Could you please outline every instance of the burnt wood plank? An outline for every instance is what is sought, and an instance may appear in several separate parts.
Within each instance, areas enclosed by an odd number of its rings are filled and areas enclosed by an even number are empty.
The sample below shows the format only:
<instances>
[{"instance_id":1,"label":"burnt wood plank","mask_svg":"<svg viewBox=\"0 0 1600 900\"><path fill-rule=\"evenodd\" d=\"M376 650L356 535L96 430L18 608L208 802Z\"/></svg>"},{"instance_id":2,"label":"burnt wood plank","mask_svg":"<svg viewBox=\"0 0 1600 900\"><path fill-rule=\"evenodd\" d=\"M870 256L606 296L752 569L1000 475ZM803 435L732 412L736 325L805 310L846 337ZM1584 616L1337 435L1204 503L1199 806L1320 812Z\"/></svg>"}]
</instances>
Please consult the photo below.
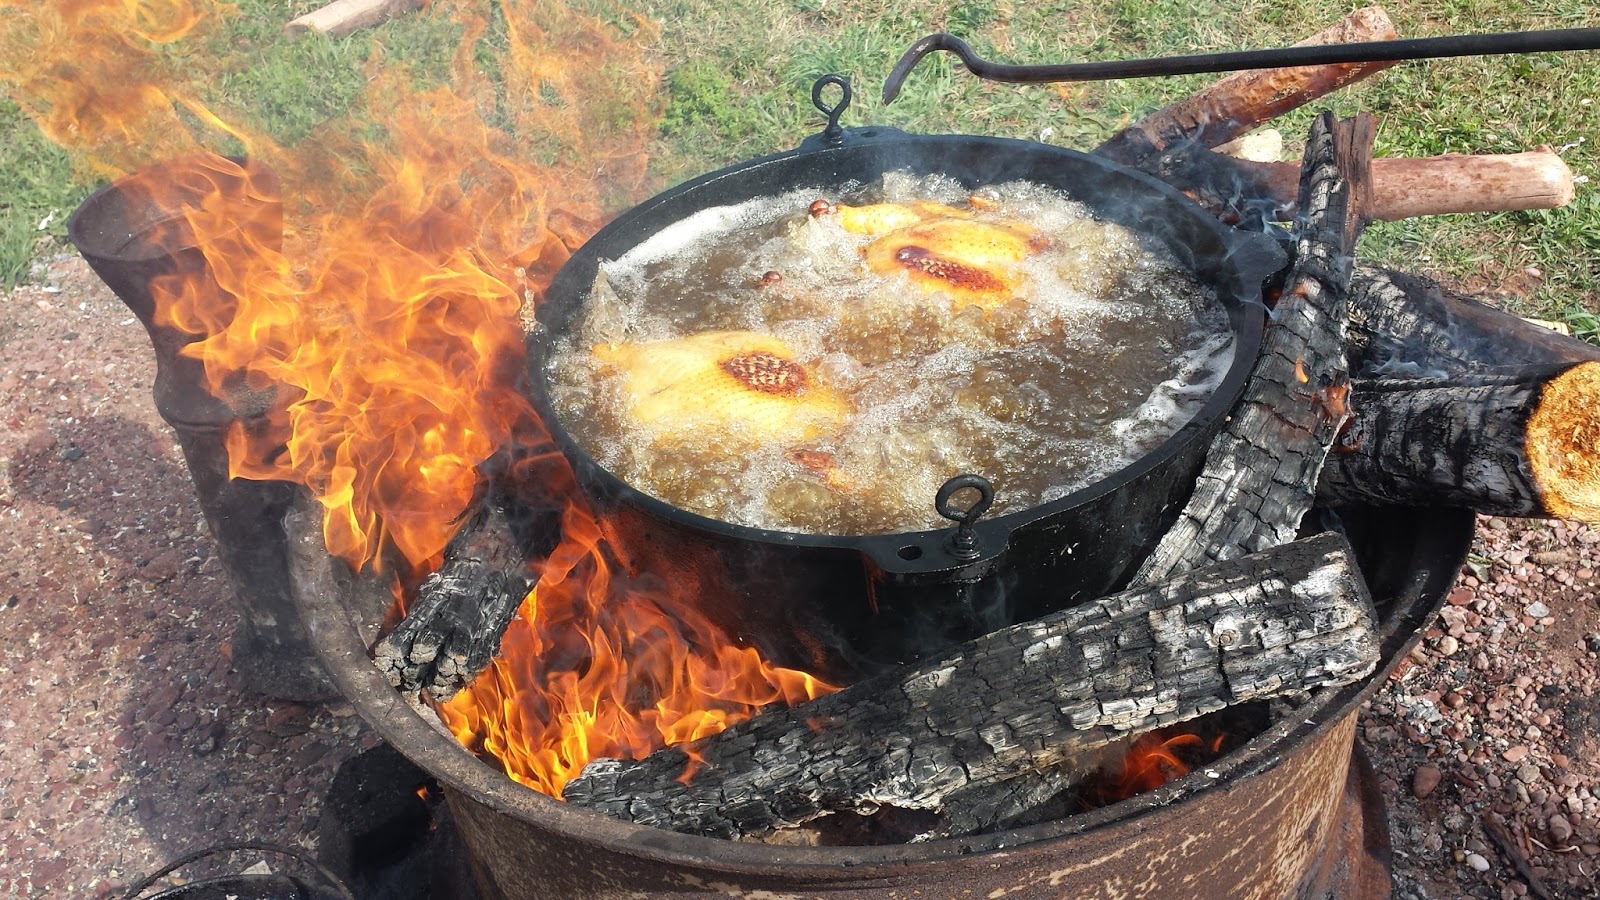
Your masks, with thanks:
<instances>
[{"instance_id":1,"label":"burnt wood plank","mask_svg":"<svg viewBox=\"0 0 1600 900\"><path fill-rule=\"evenodd\" d=\"M1371 602L1343 537L1325 534L1192 573L1163 584L1122 593L984 636L934 660L859 684L800 707L773 711L690 745L667 748L639 761L598 760L564 788L565 800L623 819L669 829L730 838L757 835L842 811L870 812L880 807L939 811L967 791L1059 763L1135 732L1194 717L1233 704L1351 682L1370 672L1379 655ZM933 828L924 838L972 826L970 811L961 822Z\"/></svg>"},{"instance_id":2,"label":"burnt wood plank","mask_svg":"<svg viewBox=\"0 0 1600 900\"><path fill-rule=\"evenodd\" d=\"M1131 581L1134 586L1157 584L1201 564L1226 560L1291 541L1314 501L1318 474L1349 412L1344 401L1349 382L1344 349L1352 250L1361 219L1359 189L1368 184L1373 123L1365 116L1337 127L1330 113L1316 118L1307 144L1300 205L1307 215L1300 229L1295 266L1269 319L1258 359L1242 400L1209 447L1204 468L1181 515Z\"/></svg>"},{"instance_id":3,"label":"burnt wood plank","mask_svg":"<svg viewBox=\"0 0 1600 900\"><path fill-rule=\"evenodd\" d=\"M407 693L426 689L435 699L449 699L498 654L502 635L534 582L534 574L526 562L526 553L505 513L496 505L490 505L468 522L446 548L442 565L418 587L414 601L399 624L373 648L374 662L396 688Z\"/></svg>"}]
</instances>

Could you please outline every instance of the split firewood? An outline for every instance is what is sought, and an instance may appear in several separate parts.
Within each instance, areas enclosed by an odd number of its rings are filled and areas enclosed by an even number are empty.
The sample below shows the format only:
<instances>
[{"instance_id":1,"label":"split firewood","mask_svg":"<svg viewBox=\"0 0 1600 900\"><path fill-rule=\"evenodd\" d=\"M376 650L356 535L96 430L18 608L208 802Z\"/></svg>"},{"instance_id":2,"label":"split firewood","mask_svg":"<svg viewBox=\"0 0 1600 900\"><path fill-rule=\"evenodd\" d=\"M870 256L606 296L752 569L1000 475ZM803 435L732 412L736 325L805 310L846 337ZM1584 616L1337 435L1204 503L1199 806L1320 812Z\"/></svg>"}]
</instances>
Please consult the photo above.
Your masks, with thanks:
<instances>
[{"instance_id":1,"label":"split firewood","mask_svg":"<svg viewBox=\"0 0 1600 900\"><path fill-rule=\"evenodd\" d=\"M1317 496L1320 502L1470 508L1489 515L1551 517L1600 522L1600 362L1588 361L1537 367L1511 374L1459 375L1430 379L1377 378L1356 380L1350 395L1355 413L1322 474Z\"/></svg>"},{"instance_id":2,"label":"split firewood","mask_svg":"<svg viewBox=\"0 0 1600 900\"><path fill-rule=\"evenodd\" d=\"M1385 61L1236 72L1120 131L1095 150L1096 155L1139 168L1177 142L1195 142L1209 148L1219 147L1262 123L1391 66L1396 63ZM1339 23L1300 42L1299 46L1391 40L1398 36L1386 12L1377 5L1356 10Z\"/></svg>"},{"instance_id":3,"label":"split firewood","mask_svg":"<svg viewBox=\"0 0 1600 900\"><path fill-rule=\"evenodd\" d=\"M1366 196L1374 122L1365 116L1337 125L1326 112L1315 121L1307 145L1300 206L1308 211L1298 241L1296 262L1264 333L1260 354L1242 400L1209 446L1205 464L1183 512L1133 578L1135 587L1161 582L1204 562L1224 560L1291 541L1314 501L1319 472L1349 412L1345 399L1349 379L1344 350L1351 254L1361 222L1360 201Z\"/></svg>"},{"instance_id":4,"label":"split firewood","mask_svg":"<svg viewBox=\"0 0 1600 900\"><path fill-rule=\"evenodd\" d=\"M498 654L503 633L533 584L534 574L527 562L527 549L498 505L491 505L465 526L445 549L443 565L419 586L414 600L403 619L373 650L374 662L394 686L407 693L423 689L440 701L451 697Z\"/></svg>"},{"instance_id":5,"label":"split firewood","mask_svg":"<svg viewBox=\"0 0 1600 900\"><path fill-rule=\"evenodd\" d=\"M1373 185L1366 212L1369 219L1387 221L1429 215L1557 208L1571 202L1575 195L1574 173L1555 152L1546 147L1526 153L1489 155L1448 154L1434 157L1377 159L1371 164ZM1252 162L1212 152L1193 144L1178 145L1141 163L1138 167L1183 191L1224 221L1235 222L1254 217L1270 220L1294 215L1299 166L1291 162Z\"/></svg>"},{"instance_id":6,"label":"split firewood","mask_svg":"<svg viewBox=\"0 0 1600 900\"><path fill-rule=\"evenodd\" d=\"M1476 375L1497 367L1521 368L1600 360L1600 347L1526 321L1459 292L1452 291L1425 277L1377 267L1358 266L1353 274L1347 347L1353 373L1362 376L1439 377Z\"/></svg>"},{"instance_id":7,"label":"split firewood","mask_svg":"<svg viewBox=\"0 0 1600 900\"><path fill-rule=\"evenodd\" d=\"M334 37L343 37L363 28L375 25L394 17L421 9L427 0L335 0L325 6L290 21L285 27L285 34L296 36L315 31Z\"/></svg>"},{"instance_id":8,"label":"split firewood","mask_svg":"<svg viewBox=\"0 0 1600 900\"><path fill-rule=\"evenodd\" d=\"M1328 533L1190 574L1164 584L1128 591L981 637L931 661L869 680L797 708L773 711L691 744L661 750L640 761L597 760L563 789L566 801L623 819L673 830L730 838L760 835L842 811L870 813L879 808L942 811L966 790L1047 767L1128 735L1235 704L1351 682L1367 675L1377 663L1379 640L1369 597L1344 538ZM946 833L937 826L922 837Z\"/></svg>"}]
</instances>

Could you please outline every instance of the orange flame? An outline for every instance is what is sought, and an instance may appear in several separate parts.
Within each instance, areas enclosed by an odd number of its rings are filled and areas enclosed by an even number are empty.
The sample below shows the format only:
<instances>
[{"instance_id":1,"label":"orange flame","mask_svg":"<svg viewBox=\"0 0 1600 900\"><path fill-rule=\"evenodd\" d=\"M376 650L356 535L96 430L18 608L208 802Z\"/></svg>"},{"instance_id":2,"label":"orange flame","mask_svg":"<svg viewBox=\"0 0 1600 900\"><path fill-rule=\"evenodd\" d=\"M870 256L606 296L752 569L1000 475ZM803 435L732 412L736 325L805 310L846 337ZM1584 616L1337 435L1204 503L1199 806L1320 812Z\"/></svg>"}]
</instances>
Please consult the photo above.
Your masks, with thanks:
<instances>
[{"instance_id":1,"label":"orange flame","mask_svg":"<svg viewBox=\"0 0 1600 900\"><path fill-rule=\"evenodd\" d=\"M563 521L563 543L542 567L539 578L502 640L502 655L466 689L437 708L443 720L464 746L497 758L511 777L553 796L592 759L599 757L639 758L660 747L709 736L773 703L793 705L836 689L803 672L770 666L753 649L732 644L687 601L700 586L679 580L666 589L645 589L627 582L621 544L607 526L575 505L568 508Z\"/></svg>"},{"instance_id":2,"label":"orange flame","mask_svg":"<svg viewBox=\"0 0 1600 900\"><path fill-rule=\"evenodd\" d=\"M52 138L74 149L92 172L117 175L177 155L188 163L133 183L148 208L171 213L156 237L203 253L208 277L170 276L153 283L158 322L200 337L182 352L202 361L210 390L248 416L227 435L231 475L304 484L322 505L326 546L353 566L381 568L394 557L411 573L430 569L482 488L481 464L512 446L541 447L547 438L518 388L524 359L520 314L609 208L640 189L660 108L659 67L644 51L656 32L637 18L631 40L598 19L545 0L503 0L502 86L475 71L489 26L482 4L434 2L422 15L451 16L462 32L448 86L413 92L407 71L373 55L366 97L348 123L331 123L302 145L288 148L229 123L165 68L159 46L189 34L229 8L204 0L1 0L0 83ZM752 649L736 645L691 608L692 583L650 592L615 574L626 549L585 506L560 462L536 468L546 480L536 489L567 494L562 539L504 640L502 659L440 712L467 746L496 757L513 777L551 794L596 755L633 756L716 732L769 703L801 701L831 689L805 673L770 666ZM246 166L204 151L221 138L246 148Z\"/></svg>"},{"instance_id":3,"label":"orange flame","mask_svg":"<svg viewBox=\"0 0 1600 900\"><path fill-rule=\"evenodd\" d=\"M1220 753L1226 735L1218 735L1209 742L1193 732L1178 731L1176 727L1156 730L1140 735L1128 749L1116 768L1112 769L1084 795L1089 806L1104 806L1147 792L1188 774L1196 757L1213 758Z\"/></svg>"}]
</instances>

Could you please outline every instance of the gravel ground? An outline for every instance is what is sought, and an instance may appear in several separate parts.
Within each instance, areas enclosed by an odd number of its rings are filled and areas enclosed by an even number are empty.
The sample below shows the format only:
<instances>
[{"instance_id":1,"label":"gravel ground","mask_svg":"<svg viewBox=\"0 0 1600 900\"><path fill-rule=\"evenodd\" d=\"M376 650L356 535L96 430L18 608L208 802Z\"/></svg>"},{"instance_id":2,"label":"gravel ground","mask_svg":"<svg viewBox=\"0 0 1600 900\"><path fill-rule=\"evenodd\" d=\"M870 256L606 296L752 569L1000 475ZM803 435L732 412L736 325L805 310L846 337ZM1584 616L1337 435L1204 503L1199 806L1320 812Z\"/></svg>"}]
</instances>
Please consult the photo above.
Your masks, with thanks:
<instances>
[{"instance_id":1,"label":"gravel ground","mask_svg":"<svg viewBox=\"0 0 1600 900\"><path fill-rule=\"evenodd\" d=\"M40 284L0 296L0 555L0 652L8 682L7 702L0 711L0 897L106 897L181 853L224 840L262 840L313 848L319 803L339 763L376 740L346 705L306 708L245 695L230 667L228 639L236 619L175 442L149 399L154 367L142 328L74 255L47 264ZM1393 831L1398 897L1595 897L1600 857L1600 659L1584 642L1600 630L1600 528L1485 519L1469 567L1417 653L1369 704L1360 734L1381 776ZM1503 827L1505 848L1490 835Z\"/></svg>"}]
</instances>

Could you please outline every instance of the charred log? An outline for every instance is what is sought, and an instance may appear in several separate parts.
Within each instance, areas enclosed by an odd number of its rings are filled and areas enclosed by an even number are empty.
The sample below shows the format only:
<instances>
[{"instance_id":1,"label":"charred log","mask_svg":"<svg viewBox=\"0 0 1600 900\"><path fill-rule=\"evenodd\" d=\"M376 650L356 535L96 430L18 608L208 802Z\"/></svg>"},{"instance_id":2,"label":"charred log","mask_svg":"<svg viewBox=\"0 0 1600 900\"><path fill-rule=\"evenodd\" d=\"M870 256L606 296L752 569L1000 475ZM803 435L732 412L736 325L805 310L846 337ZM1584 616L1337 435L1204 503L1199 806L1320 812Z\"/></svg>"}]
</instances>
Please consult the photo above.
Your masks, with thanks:
<instances>
[{"instance_id":1,"label":"charred log","mask_svg":"<svg viewBox=\"0 0 1600 900\"><path fill-rule=\"evenodd\" d=\"M1381 268L1361 266L1353 273L1347 346L1353 373L1362 376L1389 375L1416 378L1478 375L1490 367L1527 367L1600 360L1600 348L1526 321L1424 277Z\"/></svg>"},{"instance_id":2,"label":"charred log","mask_svg":"<svg viewBox=\"0 0 1600 900\"><path fill-rule=\"evenodd\" d=\"M565 800L631 821L676 830L731 838L761 834L841 811L871 812L878 807L939 811L960 794L1062 762L1133 732L1194 717L1233 704L1349 682L1371 672L1379 648L1370 599L1342 537L1324 534L1149 587L1122 593L987 635L935 660L860 684L797 708L774 711L684 747L667 748L639 761L598 760L564 788Z\"/></svg>"},{"instance_id":3,"label":"charred log","mask_svg":"<svg viewBox=\"0 0 1600 900\"><path fill-rule=\"evenodd\" d=\"M1322 502L1471 508L1492 515L1555 517L1600 522L1600 361L1532 368L1518 373L1424 379L1383 378L1357 381L1351 393L1355 413L1322 474L1317 497Z\"/></svg>"},{"instance_id":4,"label":"charred log","mask_svg":"<svg viewBox=\"0 0 1600 900\"><path fill-rule=\"evenodd\" d=\"M1351 252L1359 225L1359 189L1370 182L1361 172L1369 167L1373 125L1365 116L1337 127L1327 112L1315 121L1307 147L1300 205L1308 214L1301 231L1296 264L1268 324L1249 385L1230 422L1214 437L1194 490L1178 520L1134 576L1133 586L1159 583L1201 564L1229 559L1291 541L1314 500L1319 471L1349 412L1344 398L1349 384L1344 349Z\"/></svg>"},{"instance_id":5,"label":"charred log","mask_svg":"<svg viewBox=\"0 0 1600 900\"><path fill-rule=\"evenodd\" d=\"M1391 62L1365 63L1250 71L1232 74L1118 132L1094 151L1098 155L1133 167L1147 167L1168 147L1191 140L1211 149L1223 145L1260 124L1395 64ZM1300 46L1390 40L1398 36L1384 9L1374 6L1357 10L1338 23L1300 42Z\"/></svg>"},{"instance_id":6,"label":"charred log","mask_svg":"<svg viewBox=\"0 0 1600 900\"><path fill-rule=\"evenodd\" d=\"M446 548L443 565L418 587L414 601L399 624L374 647L374 663L398 689L407 693L424 689L437 699L448 699L482 670L499 651L501 637L533 583L534 575L527 563L527 549L504 512L494 504L469 521Z\"/></svg>"}]
</instances>

